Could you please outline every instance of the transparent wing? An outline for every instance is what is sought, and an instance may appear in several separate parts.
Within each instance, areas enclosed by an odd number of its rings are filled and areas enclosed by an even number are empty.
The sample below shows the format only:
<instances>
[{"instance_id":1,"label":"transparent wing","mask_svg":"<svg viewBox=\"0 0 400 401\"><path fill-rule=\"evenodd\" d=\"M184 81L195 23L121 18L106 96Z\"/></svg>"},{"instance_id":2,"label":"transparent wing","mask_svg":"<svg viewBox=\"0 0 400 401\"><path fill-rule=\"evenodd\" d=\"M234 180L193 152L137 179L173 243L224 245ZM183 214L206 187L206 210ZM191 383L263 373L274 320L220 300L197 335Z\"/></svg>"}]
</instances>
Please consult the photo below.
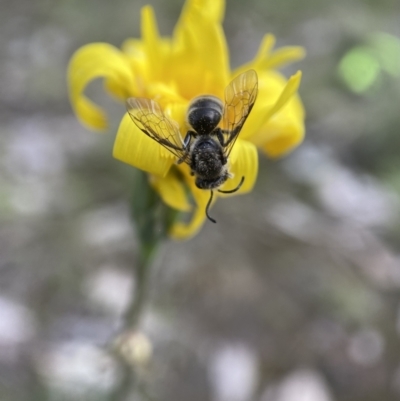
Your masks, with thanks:
<instances>
[{"instance_id":1,"label":"transparent wing","mask_svg":"<svg viewBox=\"0 0 400 401\"><path fill-rule=\"evenodd\" d=\"M229 156L233 146L256 100L258 91L258 78L255 70L249 70L237 76L225 89L225 106L223 120L223 127L225 143L224 150L225 155Z\"/></svg>"},{"instance_id":2,"label":"transparent wing","mask_svg":"<svg viewBox=\"0 0 400 401\"><path fill-rule=\"evenodd\" d=\"M183 146L183 142L178 125L164 114L159 104L151 99L141 98L130 98L126 100L127 110L133 121L141 131L167 149L178 158L178 160L187 162L188 158L188 153Z\"/></svg>"}]
</instances>

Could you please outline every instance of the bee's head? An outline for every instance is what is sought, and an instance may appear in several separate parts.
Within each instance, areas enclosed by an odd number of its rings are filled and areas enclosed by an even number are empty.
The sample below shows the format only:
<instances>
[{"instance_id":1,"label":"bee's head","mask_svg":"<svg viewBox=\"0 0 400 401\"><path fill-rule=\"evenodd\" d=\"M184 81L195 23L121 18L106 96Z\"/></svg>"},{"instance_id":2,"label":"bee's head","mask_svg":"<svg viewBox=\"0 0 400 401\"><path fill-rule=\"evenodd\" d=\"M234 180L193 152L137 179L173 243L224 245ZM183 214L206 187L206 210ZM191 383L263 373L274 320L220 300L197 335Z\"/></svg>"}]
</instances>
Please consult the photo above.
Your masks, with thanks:
<instances>
[{"instance_id":1,"label":"bee's head","mask_svg":"<svg viewBox=\"0 0 400 401\"><path fill-rule=\"evenodd\" d=\"M199 96L192 100L189 106L188 111L187 119L189 124L193 129L196 132L201 135L208 135L217 127L221 120L222 116L223 109L223 105L221 101L217 97L213 96Z\"/></svg>"}]
</instances>

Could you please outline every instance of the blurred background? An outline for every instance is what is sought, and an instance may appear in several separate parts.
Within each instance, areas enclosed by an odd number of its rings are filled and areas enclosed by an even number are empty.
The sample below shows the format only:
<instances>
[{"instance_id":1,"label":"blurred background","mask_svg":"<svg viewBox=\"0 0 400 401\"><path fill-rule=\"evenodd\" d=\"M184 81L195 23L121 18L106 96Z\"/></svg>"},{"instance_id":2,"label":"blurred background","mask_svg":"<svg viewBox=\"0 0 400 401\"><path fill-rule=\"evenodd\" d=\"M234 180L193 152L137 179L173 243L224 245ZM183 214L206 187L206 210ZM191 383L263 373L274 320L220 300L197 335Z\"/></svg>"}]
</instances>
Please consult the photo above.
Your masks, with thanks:
<instances>
[{"instance_id":1,"label":"blurred background","mask_svg":"<svg viewBox=\"0 0 400 401\"><path fill-rule=\"evenodd\" d=\"M262 158L257 186L251 194L219 201L212 212L219 224L206 223L201 232L188 242L165 242L153 266L150 297L140 325L137 380L129 400L253 401L387 401L400 399L400 197L400 2L396 0L324 0L240 1L228 0L225 24L233 68L253 57L265 32L276 34L278 46L299 45L307 48L307 59L282 70L287 77L300 68L304 73L300 92L307 111L307 135L304 144L290 155L276 162ZM99 85L91 87L93 97L109 110L111 127L107 135L96 135L82 127L71 112L66 89L66 67L71 54L85 43L104 41L119 46L126 37L139 37L139 9L146 1L108 0L1 0L0 23L0 401L105 400L117 399L123 367L105 346L121 326L121 316L135 292L134 262L138 246L130 220L132 168L112 159L112 144L124 107L107 98ZM170 35L184 1L152 0L163 35Z\"/></svg>"}]
</instances>

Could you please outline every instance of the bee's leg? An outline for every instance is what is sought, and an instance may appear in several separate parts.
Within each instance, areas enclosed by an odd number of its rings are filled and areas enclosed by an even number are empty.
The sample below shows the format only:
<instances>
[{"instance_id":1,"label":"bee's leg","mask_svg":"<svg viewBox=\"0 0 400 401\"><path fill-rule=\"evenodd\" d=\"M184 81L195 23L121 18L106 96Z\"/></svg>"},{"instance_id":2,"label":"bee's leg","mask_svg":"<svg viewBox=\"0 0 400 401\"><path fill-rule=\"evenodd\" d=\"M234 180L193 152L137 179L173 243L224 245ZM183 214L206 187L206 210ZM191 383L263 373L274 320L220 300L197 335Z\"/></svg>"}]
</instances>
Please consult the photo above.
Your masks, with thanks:
<instances>
[{"instance_id":1,"label":"bee's leg","mask_svg":"<svg viewBox=\"0 0 400 401\"><path fill-rule=\"evenodd\" d=\"M217 137L219 142L220 142L221 146L224 147L225 145L225 141L223 135L224 131L222 130L223 129L217 128L214 132Z\"/></svg>"},{"instance_id":2,"label":"bee's leg","mask_svg":"<svg viewBox=\"0 0 400 401\"><path fill-rule=\"evenodd\" d=\"M209 200L206 206L205 212L207 217L211 222L216 223L216 220L210 217L209 213L207 212L209 212L209 208L211 204L213 197L213 190L209 191L211 192Z\"/></svg>"},{"instance_id":3,"label":"bee's leg","mask_svg":"<svg viewBox=\"0 0 400 401\"><path fill-rule=\"evenodd\" d=\"M186 135L184 141L183 139L183 144L182 149L184 152L183 156L175 163L180 164L185 160L189 152L189 145L191 140L192 134L191 130L190 132L189 130Z\"/></svg>"},{"instance_id":4,"label":"bee's leg","mask_svg":"<svg viewBox=\"0 0 400 401\"><path fill-rule=\"evenodd\" d=\"M185 153L177 162L177 164L181 164L189 153L189 147L192 137L195 136L196 133L192 131L188 131L184 139L183 144L183 149L185 152Z\"/></svg>"},{"instance_id":5,"label":"bee's leg","mask_svg":"<svg viewBox=\"0 0 400 401\"><path fill-rule=\"evenodd\" d=\"M195 137L196 135L197 134L193 131L188 131L183 142L183 148L187 150L190 144L192 137Z\"/></svg>"},{"instance_id":6,"label":"bee's leg","mask_svg":"<svg viewBox=\"0 0 400 401\"><path fill-rule=\"evenodd\" d=\"M237 187L231 190L219 190L218 188L218 192L225 193L233 193L239 190L243 183L245 179L245 178L246 177L242 176L241 180Z\"/></svg>"}]
</instances>

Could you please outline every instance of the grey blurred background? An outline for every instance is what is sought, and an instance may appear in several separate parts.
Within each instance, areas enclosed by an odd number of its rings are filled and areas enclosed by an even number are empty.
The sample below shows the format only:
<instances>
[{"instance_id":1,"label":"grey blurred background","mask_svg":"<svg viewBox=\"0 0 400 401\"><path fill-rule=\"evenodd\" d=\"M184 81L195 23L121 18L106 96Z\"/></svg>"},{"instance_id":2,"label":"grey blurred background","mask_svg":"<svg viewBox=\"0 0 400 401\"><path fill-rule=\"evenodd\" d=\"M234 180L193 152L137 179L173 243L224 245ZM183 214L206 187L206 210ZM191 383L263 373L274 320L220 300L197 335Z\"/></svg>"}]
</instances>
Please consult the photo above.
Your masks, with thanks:
<instances>
[{"instance_id":1,"label":"grey blurred background","mask_svg":"<svg viewBox=\"0 0 400 401\"><path fill-rule=\"evenodd\" d=\"M187 242L166 242L153 267L150 298L139 328L153 349L150 360L138 367L138 383L129 400L252 401L387 401L400 399L400 216L400 132L400 1L322 0L228 1L225 26L233 68L253 57L264 32L275 33L278 45L299 45L307 48L308 58L282 70L287 76L301 68L304 74L300 92L307 111L307 136L303 145L283 160L273 161L262 158L257 186L251 194L219 201L212 212L219 224L206 223L199 235ZM114 135L125 107L108 99L98 84L91 87L93 97L109 110L111 126L107 135L97 135L84 129L72 114L66 92L66 65L73 52L83 44L102 40L119 46L125 38L139 36L139 10L145 1L105 0L1 0L0 9L0 401L109 400L119 385L121 366L104 347L121 325L121 317L135 291L134 262L137 251L135 234L130 222L132 169L111 158ZM153 1L162 34L170 35L184 1Z\"/></svg>"}]
</instances>

